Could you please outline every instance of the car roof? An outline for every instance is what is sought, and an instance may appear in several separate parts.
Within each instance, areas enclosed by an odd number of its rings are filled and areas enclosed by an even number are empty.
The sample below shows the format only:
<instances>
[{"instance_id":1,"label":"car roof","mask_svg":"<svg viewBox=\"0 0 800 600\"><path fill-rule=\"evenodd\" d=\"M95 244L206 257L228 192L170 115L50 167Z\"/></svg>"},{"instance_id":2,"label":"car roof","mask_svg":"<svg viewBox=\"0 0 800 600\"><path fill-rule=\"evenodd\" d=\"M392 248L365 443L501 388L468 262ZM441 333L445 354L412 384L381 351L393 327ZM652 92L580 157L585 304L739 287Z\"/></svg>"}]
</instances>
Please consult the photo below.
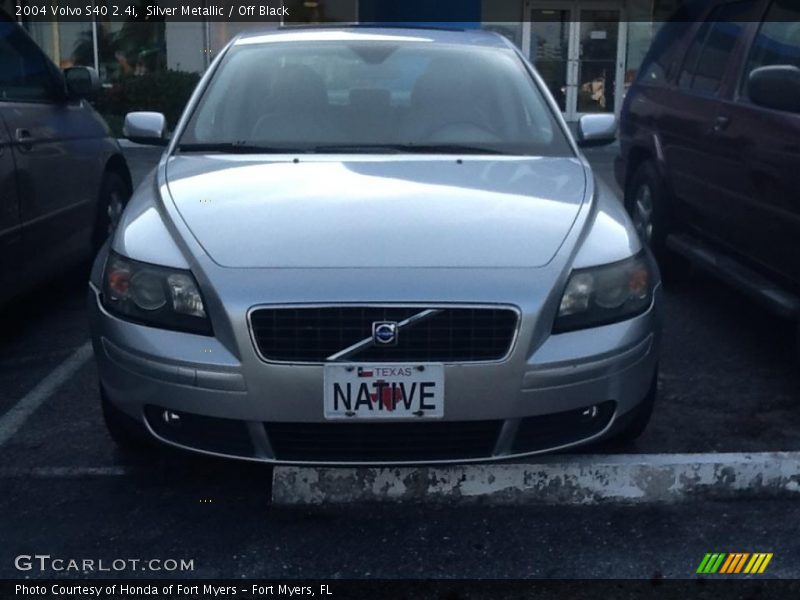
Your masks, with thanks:
<instances>
[{"instance_id":1,"label":"car roof","mask_svg":"<svg viewBox=\"0 0 800 600\"><path fill-rule=\"evenodd\" d=\"M417 41L453 45L476 46L500 48L508 48L512 45L501 35L493 32L477 29L454 29L439 27L398 27L350 25L337 27L325 26L286 26L268 30L242 33L235 38L234 45L245 45L265 43L303 41L359 41L406 42Z\"/></svg>"}]
</instances>

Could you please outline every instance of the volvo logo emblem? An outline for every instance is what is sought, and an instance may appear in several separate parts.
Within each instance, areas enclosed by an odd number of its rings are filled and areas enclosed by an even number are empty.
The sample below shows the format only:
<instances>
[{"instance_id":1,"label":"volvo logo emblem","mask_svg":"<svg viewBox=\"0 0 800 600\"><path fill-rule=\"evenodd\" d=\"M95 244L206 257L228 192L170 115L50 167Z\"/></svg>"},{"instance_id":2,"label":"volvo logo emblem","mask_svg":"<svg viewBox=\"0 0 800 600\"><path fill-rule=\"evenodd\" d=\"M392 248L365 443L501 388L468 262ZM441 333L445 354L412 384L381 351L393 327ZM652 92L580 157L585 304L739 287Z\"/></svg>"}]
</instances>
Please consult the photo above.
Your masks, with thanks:
<instances>
[{"instance_id":1,"label":"volvo logo emblem","mask_svg":"<svg viewBox=\"0 0 800 600\"><path fill-rule=\"evenodd\" d=\"M397 344L398 338L398 327L396 322L389 322L384 321L380 322L373 322L372 327L372 336L374 344L381 346L393 346Z\"/></svg>"}]
</instances>

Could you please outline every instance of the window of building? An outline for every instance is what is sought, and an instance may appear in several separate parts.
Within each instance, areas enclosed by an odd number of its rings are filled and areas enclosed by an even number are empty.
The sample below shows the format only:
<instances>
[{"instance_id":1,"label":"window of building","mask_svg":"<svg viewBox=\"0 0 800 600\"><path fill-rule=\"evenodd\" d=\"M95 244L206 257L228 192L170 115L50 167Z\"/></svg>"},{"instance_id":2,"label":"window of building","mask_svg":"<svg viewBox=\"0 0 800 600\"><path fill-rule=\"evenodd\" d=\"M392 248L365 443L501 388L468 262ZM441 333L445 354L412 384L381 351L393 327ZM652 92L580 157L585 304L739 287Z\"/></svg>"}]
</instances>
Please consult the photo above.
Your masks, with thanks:
<instances>
[{"instance_id":1,"label":"window of building","mask_svg":"<svg viewBox=\"0 0 800 600\"><path fill-rule=\"evenodd\" d=\"M12 23L0 21L0 100L31 102L43 102L55 100L57 94L56 82L52 69L43 53Z\"/></svg>"},{"instance_id":2,"label":"window of building","mask_svg":"<svg viewBox=\"0 0 800 600\"><path fill-rule=\"evenodd\" d=\"M59 68L67 68L73 66L94 66L94 51L92 27L91 22L66 22L30 20L23 22L23 26L34 41Z\"/></svg>"},{"instance_id":3,"label":"window of building","mask_svg":"<svg viewBox=\"0 0 800 600\"><path fill-rule=\"evenodd\" d=\"M166 67L166 46L165 25L163 21L128 22L100 20L94 25L89 21L32 21L24 23L24 27L39 47L62 69L74 66L97 67L102 82L113 82L125 77L163 71Z\"/></svg>"},{"instance_id":4,"label":"window of building","mask_svg":"<svg viewBox=\"0 0 800 600\"><path fill-rule=\"evenodd\" d=\"M165 24L163 20L154 20L145 22L97 22L97 36L100 79L107 82L117 81L125 77L143 75L166 70L166 49Z\"/></svg>"},{"instance_id":5,"label":"window of building","mask_svg":"<svg viewBox=\"0 0 800 600\"><path fill-rule=\"evenodd\" d=\"M713 94L717 92L730 61L731 54L743 32L744 22L740 19L745 18L753 5L749 2L735 2L722 5L716 8L698 30L688 50L679 79L679 86L697 91L701 93Z\"/></svg>"},{"instance_id":6,"label":"window of building","mask_svg":"<svg viewBox=\"0 0 800 600\"><path fill-rule=\"evenodd\" d=\"M745 93L749 73L756 68L773 65L791 65L800 67L800 5L794 0L774 0L771 5L751 49L744 72L742 87Z\"/></svg>"}]
</instances>

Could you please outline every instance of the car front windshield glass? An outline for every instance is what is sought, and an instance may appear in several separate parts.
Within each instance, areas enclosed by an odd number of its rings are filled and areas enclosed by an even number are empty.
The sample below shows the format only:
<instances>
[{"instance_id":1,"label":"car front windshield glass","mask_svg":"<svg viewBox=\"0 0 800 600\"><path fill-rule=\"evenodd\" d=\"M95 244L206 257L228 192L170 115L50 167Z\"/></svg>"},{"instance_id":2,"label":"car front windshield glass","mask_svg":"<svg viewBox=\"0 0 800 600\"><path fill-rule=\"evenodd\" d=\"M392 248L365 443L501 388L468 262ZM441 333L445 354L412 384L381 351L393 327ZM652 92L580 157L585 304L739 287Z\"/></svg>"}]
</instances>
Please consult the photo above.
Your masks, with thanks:
<instances>
[{"instance_id":1,"label":"car front windshield glass","mask_svg":"<svg viewBox=\"0 0 800 600\"><path fill-rule=\"evenodd\" d=\"M573 152L552 111L517 55L510 49L441 44L427 41L395 41L324 41L241 43L228 50L190 119L177 145L180 151L258 152L385 153L411 152L573 156Z\"/></svg>"}]
</instances>

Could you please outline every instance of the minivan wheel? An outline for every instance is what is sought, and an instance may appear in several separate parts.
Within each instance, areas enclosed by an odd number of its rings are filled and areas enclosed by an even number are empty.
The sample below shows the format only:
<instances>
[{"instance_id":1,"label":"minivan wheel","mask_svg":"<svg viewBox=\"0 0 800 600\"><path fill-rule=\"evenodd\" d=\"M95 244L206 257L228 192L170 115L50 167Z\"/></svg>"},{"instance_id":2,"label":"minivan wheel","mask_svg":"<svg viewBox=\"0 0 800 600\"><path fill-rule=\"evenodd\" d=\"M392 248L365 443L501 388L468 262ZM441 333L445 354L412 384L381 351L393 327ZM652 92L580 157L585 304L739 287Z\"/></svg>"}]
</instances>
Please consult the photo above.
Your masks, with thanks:
<instances>
[{"instance_id":1,"label":"minivan wheel","mask_svg":"<svg viewBox=\"0 0 800 600\"><path fill-rule=\"evenodd\" d=\"M130 191L126 183L121 176L116 173L110 171L105 173L101 185L97 216L93 236L93 248L96 252L114 231L119 223L123 211L130 197Z\"/></svg>"},{"instance_id":2,"label":"minivan wheel","mask_svg":"<svg viewBox=\"0 0 800 600\"><path fill-rule=\"evenodd\" d=\"M631 214L634 225L642 240L648 244L652 241L653 227L653 195L652 188L648 181L645 181L636 187L632 201Z\"/></svg>"},{"instance_id":3,"label":"minivan wheel","mask_svg":"<svg viewBox=\"0 0 800 600\"><path fill-rule=\"evenodd\" d=\"M675 230L676 220L670 210L668 194L654 164L647 160L637 168L628 185L625 195L625 206L642 241L650 247L658 263L664 278L674 280L685 274L689 269L689 262L668 249L666 244L667 236Z\"/></svg>"}]
</instances>

